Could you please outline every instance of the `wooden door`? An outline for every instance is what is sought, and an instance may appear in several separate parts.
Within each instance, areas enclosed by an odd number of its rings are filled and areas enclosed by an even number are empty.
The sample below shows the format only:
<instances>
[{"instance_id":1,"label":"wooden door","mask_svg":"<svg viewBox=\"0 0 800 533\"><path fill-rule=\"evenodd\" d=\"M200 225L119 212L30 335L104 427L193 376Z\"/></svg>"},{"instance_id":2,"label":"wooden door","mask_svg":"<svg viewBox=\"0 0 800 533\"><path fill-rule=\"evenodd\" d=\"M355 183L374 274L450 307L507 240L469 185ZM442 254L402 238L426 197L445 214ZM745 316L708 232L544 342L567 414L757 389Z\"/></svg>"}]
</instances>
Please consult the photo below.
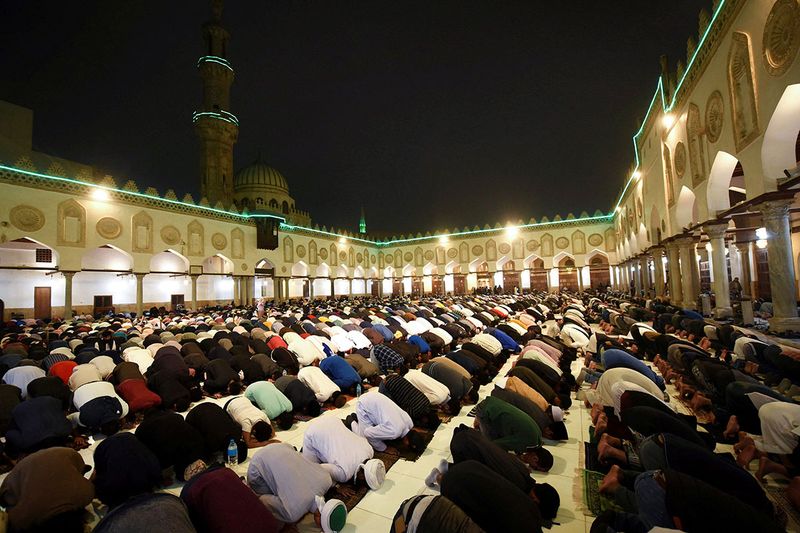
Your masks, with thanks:
<instances>
[{"instance_id":1,"label":"wooden door","mask_svg":"<svg viewBox=\"0 0 800 533\"><path fill-rule=\"evenodd\" d=\"M398 296L402 296L404 292L403 287L402 279L400 278L393 278L392 283L393 291L393 295Z\"/></svg>"},{"instance_id":2,"label":"wooden door","mask_svg":"<svg viewBox=\"0 0 800 533\"><path fill-rule=\"evenodd\" d=\"M520 273L516 271L503 271L503 288L504 292L509 294L513 294L516 289L521 291Z\"/></svg>"},{"instance_id":3,"label":"wooden door","mask_svg":"<svg viewBox=\"0 0 800 533\"><path fill-rule=\"evenodd\" d=\"M34 287L34 318L51 318L51 287Z\"/></svg>"},{"instance_id":4,"label":"wooden door","mask_svg":"<svg viewBox=\"0 0 800 533\"><path fill-rule=\"evenodd\" d=\"M434 276L432 279L432 293L435 295L444 295L444 281L443 277L439 276Z\"/></svg>"},{"instance_id":5,"label":"wooden door","mask_svg":"<svg viewBox=\"0 0 800 533\"><path fill-rule=\"evenodd\" d=\"M532 289L542 291L548 291L548 271L544 269L536 269L530 271L530 284Z\"/></svg>"},{"instance_id":6,"label":"wooden door","mask_svg":"<svg viewBox=\"0 0 800 533\"><path fill-rule=\"evenodd\" d=\"M453 280L454 282L454 294L458 295L462 295L466 294L466 274L454 274Z\"/></svg>"},{"instance_id":7,"label":"wooden door","mask_svg":"<svg viewBox=\"0 0 800 533\"><path fill-rule=\"evenodd\" d=\"M771 300L771 289L769 277L768 253L766 249L760 249L756 248L755 253L757 277L757 297L766 300Z\"/></svg>"},{"instance_id":8,"label":"wooden door","mask_svg":"<svg viewBox=\"0 0 800 533\"><path fill-rule=\"evenodd\" d=\"M93 314L103 314L113 309L113 299L112 295L94 295L94 306Z\"/></svg>"},{"instance_id":9,"label":"wooden door","mask_svg":"<svg viewBox=\"0 0 800 533\"><path fill-rule=\"evenodd\" d=\"M175 294L171 295L171 307L174 311L178 306L184 306L185 302L185 296L182 294Z\"/></svg>"}]
</instances>

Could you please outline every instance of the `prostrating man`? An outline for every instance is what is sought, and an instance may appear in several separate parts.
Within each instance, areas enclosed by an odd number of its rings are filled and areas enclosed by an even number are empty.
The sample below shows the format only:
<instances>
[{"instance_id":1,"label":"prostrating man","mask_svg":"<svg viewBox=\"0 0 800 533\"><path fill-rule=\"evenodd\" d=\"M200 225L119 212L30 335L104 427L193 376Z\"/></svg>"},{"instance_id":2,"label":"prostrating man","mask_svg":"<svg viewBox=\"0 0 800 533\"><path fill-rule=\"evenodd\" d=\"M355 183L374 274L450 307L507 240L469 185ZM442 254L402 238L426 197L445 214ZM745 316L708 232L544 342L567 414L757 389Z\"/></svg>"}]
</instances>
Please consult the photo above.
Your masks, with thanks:
<instances>
[{"instance_id":1,"label":"prostrating man","mask_svg":"<svg viewBox=\"0 0 800 533\"><path fill-rule=\"evenodd\" d=\"M322 404L330 400L336 408L340 408L346 403L347 399L341 392L340 388L319 368L315 366L308 366L301 369L297 374L297 378L313 390L319 403Z\"/></svg>"},{"instance_id":2,"label":"prostrating man","mask_svg":"<svg viewBox=\"0 0 800 533\"><path fill-rule=\"evenodd\" d=\"M227 401L224 408L231 418L241 426L242 430L242 439L246 444L248 448L254 448L264 446L274 433L270 421L265 412L256 407L249 399L243 396L238 396Z\"/></svg>"},{"instance_id":3,"label":"prostrating man","mask_svg":"<svg viewBox=\"0 0 800 533\"><path fill-rule=\"evenodd\" d=\"M342 420L332 415L318 417L307 424L305 432L302 452L304 457L313 463L319 464L328 471L334 481L341 482L357 482L363 477L370 489L376 490L382 485L385 477L385 466L381 460L373 459L374 451L367 439L354 433L343 424Z\"/></svg>"},{"instance_id":4,"label":"prostrating man","mask_svg":"<svg viewBox=\"0 0 800 533\"><path fill-rule=\"evenodd\" d=\"M279 428L282 430L289 430L293 424L293 406L291 402L273 383L266 381L259 381L249 385L245 391L244 396L259 407L271 420L276 420Z\"/></svg>"},{"instance_id":5,"label":"prostrating man","mask_svg":"<svg viewBox=\"0 0 800 533\"><path fill-rule=\"evenodd\" d=\"M421 436L412 429L414 424L409 415L390 399L384 395L376 391L362 395L359 399L356 410L356 418L350 422L350 427L356 433L365 437L376 451L385 451L387 447L386 441L390 441L407 437L405 441L413 451L420 452L424 445Z\"/></svg>"},{"instance_id":6,"label":"prostrating man","mask_svg":"<svg viewBox=\"0 0 800 533\"><path fill-rule=\"evenodd\" d=\"M319 415L321 411L321 407L313 390L295 376L290 375L286 375L278 378L274 383L277 389L280 391L291 401L293 413L306 416L315 417Z\"/></svg>"},{"instance_id":7,"label":"prostrating man","mask_svg":"<svg viewBox=\"0 0 800 533\"><path fill-rule=\"evenodd\" d=\"M541 446L541 430L531 418L519 409L495 397L491 396L480 402L476 408L476 415L474 425L479 430L490 440L502 448L515 453L534 470L548 472L553 464L553 457L551 453Z\"/></svg>"},{"instance_id":8,"label":"prostrating man","mask_svg":"<svg viewBox=\"0 0 800 533\"><path fill-rule=\"evenodd\" d=\"M248 465L247 482L262 502L279 521L288 524L296 523L310 512L314 513L318 524L325 532L338 532L345 526L347 511L343 503L335 498L325 503L324 494L333 486L333 481L328 471L318 464L312 463L287 443L273 442L256 452Z\"/></svg>"}]
</instances>

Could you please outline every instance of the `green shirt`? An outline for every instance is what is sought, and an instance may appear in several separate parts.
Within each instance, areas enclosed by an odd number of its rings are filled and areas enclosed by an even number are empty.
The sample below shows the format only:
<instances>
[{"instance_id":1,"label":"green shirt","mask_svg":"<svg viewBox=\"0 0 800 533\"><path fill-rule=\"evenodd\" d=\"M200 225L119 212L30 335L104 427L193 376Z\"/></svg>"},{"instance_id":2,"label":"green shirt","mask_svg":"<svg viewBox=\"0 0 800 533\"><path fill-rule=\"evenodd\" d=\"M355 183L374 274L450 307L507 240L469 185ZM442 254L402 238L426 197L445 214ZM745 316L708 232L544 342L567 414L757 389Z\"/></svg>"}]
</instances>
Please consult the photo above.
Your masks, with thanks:
<instances>
[{"instance_id":1,"label":"green shirt","mask_svg":"<svg viewBox=\"0 0 800 533\"><path fill-rule=\"evenodd\" d=\"M496 397L489 396L479 404L477 416L481 424L481 430L492 441L503 449L521 453L531 446L541 446L541 430L531 417L516 407Z\"/></svg>"},{"instance_id":2,"label":"green shirt","mask_svg":"<svg viewBox=\"0 0 800 533\"><path fill-rule=\"evenodd\" d=\"M284 412L288 412L292 411L292 405L290 401L281 391L277 389L273 383L266 381L259 381L248 386L243 395L252 402L256 404L261 410L265 412L270 419L274 419Z\"/></svg>"}]
</instances>

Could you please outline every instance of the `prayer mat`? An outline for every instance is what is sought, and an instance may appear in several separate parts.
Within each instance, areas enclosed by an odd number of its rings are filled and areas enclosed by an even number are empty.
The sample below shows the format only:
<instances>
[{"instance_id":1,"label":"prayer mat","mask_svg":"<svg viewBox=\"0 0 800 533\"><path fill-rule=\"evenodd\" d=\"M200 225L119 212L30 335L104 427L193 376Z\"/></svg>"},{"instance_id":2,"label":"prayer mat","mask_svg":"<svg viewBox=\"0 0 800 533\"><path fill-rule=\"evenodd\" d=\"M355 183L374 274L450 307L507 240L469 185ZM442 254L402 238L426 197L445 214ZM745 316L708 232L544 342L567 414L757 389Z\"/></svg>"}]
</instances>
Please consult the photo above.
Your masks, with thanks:
<instances>
[{"instance_id":1,"label":"prayer mat","mask_svg":"<svg viewBox=\"0 0 800 533\"><path fill-rule=\"evenodd\" d=\"M585 447L585 465L586 469L596 472L601 472L604 476L610 469L611 464L602 464L598 456L597 445L596 443L584 443Z\"/></svg>"},{"instance_id":2,"label":"prayer mat","mask_svg":"<svg viewBox=\"0 0 800 533\"><path fill-rule=\"evenodd\" d=\"M672 397L674 399L678 402L685 407L689 414L693 415L697 420L697 425L704 425L712 424L712 413L707 413L705 412L701 413L696 411L691 407L690 403L682 398L677 394L673 394Z\"/></svg>"},{"instance_id":3,"label":"prayer mat","mask_svg":"<svg viewBox=\"0 0 800 533\"><path fill-rule=\"evenodd\" d=\"M335 498L340 500L345 503L348 511L352 511L369 491L369 487L364 483L356 487L351 481L347 483L337 483L326 493L325 499ZM381 452L375 452L373 457L383 461L387 471L402 457L396 455L388 454Z\"/></svg>"},{"instance_id":4,"label":"prayer mat","mask_svg":"<svg viewBox=\"0 0 800 533\"><path fill-rule=\"evenodd\" d=\"M764 488L768 496L775 504L778 510L778 520L784 526L787 531L800 531L800 513L790 502L786 494L787 485L766 485Z\"/></svg>"},{"instance_id":5,"label":"prayer mat","mask_svg":"<svg viewBox=\"0 0 800 533\"><path fill-rule=\"evenodd\" d=\"M313 419L315 417L313 417L309 415L305 415L297 413L295 413L294 416L294 420L297 422L303 422L308 421Z\"/></svg>"},{"instance_id":6,"label":"prayer mat","mask_svg":"<svg viewBox=\"0 0 800 533\"><path fill-rule=\"evenodd\" d=\"M600 493L599 488L604 477L603 473L587 470L583 470L583 496L586 507L593 516L597 516L604 511L609 510L622 511L622 509L611 500L604 495Z\"/></svg>"},{"instance_id":7,"label":"prayer mat","mask_svg":"<svg viewBox=\"0 0 800 533\"><path fill-rule=\"evenodd\" d=\"M424 452L430 442L433 438L434 432L429 431L418 428L414 428L422 437L424 445L422 449L418 452L412 450L399 439L391 441L386 441L387 445L397 450L398 454L396 456L395 454L376 452L376 457L378 453L384 455L391 456L413 462L417 460Z\"/></svg>"}]
</instances>

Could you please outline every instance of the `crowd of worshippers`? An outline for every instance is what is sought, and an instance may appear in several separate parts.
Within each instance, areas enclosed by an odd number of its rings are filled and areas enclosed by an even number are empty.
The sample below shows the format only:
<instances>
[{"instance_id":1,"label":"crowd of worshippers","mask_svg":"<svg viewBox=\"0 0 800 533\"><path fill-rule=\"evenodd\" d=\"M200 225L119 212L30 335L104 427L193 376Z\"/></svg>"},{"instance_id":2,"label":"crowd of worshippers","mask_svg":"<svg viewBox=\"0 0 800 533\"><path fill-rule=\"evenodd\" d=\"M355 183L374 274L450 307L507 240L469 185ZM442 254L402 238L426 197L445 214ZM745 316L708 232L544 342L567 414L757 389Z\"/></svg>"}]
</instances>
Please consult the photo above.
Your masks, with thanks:
<instances>
[{"instance_id":1,"label":"crowd of worshippers","mask_svg":"<svg viewBox=\"0 0 800 533\"><path fill-rule=\"evenodd\" d=\"M600 298L585 296L575 310L565 310L559 330L581 346L586 360L577 381L589 383L577 395L590 409L599 462L609 469L599 488L617 509L603 512L594 522L591 531L648 531L657 527L690 531L783 531L787 517L769 498L762 484L766 475L786 477L786 498L800 510L800 351L756 336L748 330L707 320L694 310L672 307L668 301L635 299L609 293ZM596 333L584 337L585 321L597 322ZM716 444L732 445L733 453L720 453Z\"/></svg>"},{"instance_id":2,"label":"crowd of worshippers","mask_svg":"<svg viewBox=\"0 0 800 533\"><path fill-rule=\"evenodd\" d=\"M3 468L8 472L0 487L0 506L6 509L10 531L84 531L87 506L101 509L95 531L279 531L311 514L324 532L342 530L347 514L344 502L325 496L337 483L379 489L385 477L385 465L374 453L406 449L419 455L427 445L424 434L436 430L443 416L459 414L463 405L475 406L474 427L459 426L450 444L453 464L441 463L425 481L441 495L404 502L394 523L413 531L537 531L554 520L561 500L552 486L534 481L531 472L548 472L554 461L545 444L568 438L564 418L576 383L569 366L580 356L575 336L590 336L589 324L564 324L550 336L541 326L563 307L563 298L544 294L426 299L349 300L222 309L200 312L148 313L144 316L77 317L69 322L26 320L6 322L0 331L0 428ZM279 440L279 431L291 428L298 420L305 422L301 451ZM238 464L247 463L246 480L222 464L233 443ZM343 419L334 415L337 409L356 396L355 413ZM93 445L94 468L91 474L78 451ZM175 483L182 484L180 498L160 490ZM479 399L478 388L494 381L492 393ZM515 364L507 376L497 374L511 356Z\"/></svg>"}]
</instances>

